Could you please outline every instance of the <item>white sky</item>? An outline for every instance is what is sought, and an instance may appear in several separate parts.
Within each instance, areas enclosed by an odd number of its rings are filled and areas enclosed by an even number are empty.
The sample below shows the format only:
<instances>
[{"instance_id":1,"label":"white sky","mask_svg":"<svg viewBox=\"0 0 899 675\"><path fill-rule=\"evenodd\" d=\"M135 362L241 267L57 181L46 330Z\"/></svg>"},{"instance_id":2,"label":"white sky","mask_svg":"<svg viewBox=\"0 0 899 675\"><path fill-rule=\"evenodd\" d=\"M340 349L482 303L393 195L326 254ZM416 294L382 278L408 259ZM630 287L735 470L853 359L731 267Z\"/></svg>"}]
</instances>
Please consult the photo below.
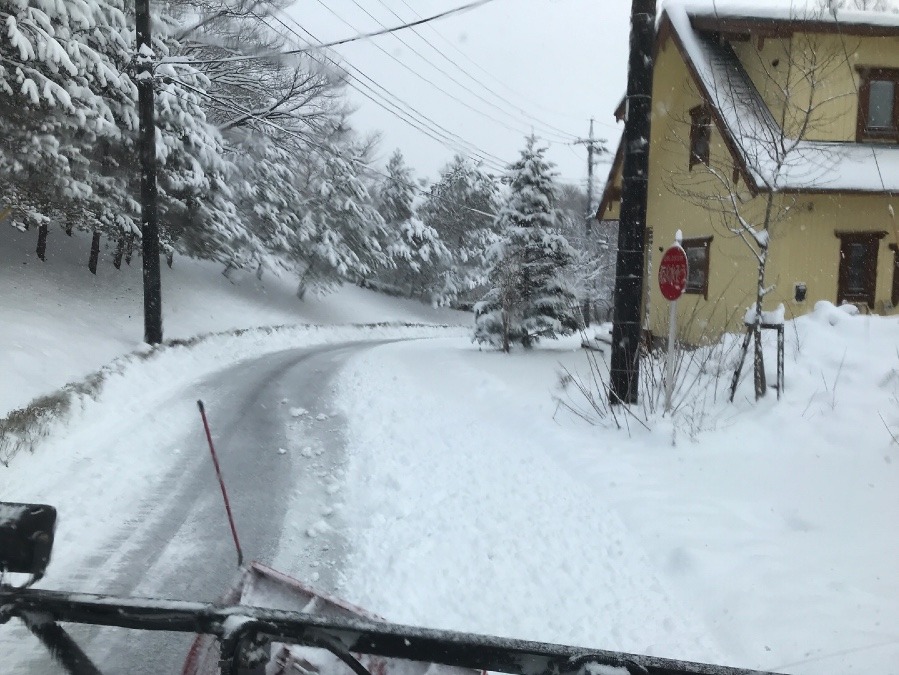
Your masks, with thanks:
<instances>
[{"instance_id":1,"label":"white sky","mask_svg":"<svg viewBox=\"0 0 899 675\"><path fill-rule=\"evenodd\" d=\"M587 163L585 146L569 144L577 137L587 137L590 116L596 117L596 137L609 139L612 150L619 134L612 112L625 89L630 0L495 0L484 7L416 28L420 36L410 30L336 48L344 63L354 67L441 126L506 164L514 159L531 130L552 143L549 155L564 179L585 183ZM355 0L300 0L287 11L293 18L323 42L382 28L362 7L388 27L430 15L465 4L464 0ZM398 146L418 175L434 178L455 151L421 133L351 89L351 100L358 108L351 121L360 132L382 131L382 161ZM598 165L597 176L604 180L608 165ZM354 27L341 23L337 14ZM360 76L363 83L378 88Z\"/></svg>"}]
</instances>

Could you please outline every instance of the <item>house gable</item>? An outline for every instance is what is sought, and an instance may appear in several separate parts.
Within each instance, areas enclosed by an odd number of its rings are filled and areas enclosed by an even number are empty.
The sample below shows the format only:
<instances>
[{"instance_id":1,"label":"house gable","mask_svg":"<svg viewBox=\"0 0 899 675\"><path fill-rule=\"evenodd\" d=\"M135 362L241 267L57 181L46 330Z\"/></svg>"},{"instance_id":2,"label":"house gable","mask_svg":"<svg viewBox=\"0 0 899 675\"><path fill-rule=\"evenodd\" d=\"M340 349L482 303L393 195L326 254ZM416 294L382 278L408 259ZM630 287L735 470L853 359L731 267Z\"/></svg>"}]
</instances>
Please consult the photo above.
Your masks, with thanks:
<instances>
[{"instance_id":1,"label":"house gable","mask_svg":"<svg viewBox=\"0 0 899 675\"><path fill-rule=\"evenodd\" d=\"M709 241L703 292L685 296L680 310L692 342L714 337L722 330L741 330L744 310L753 300L757 274L753 260L724 209L713 213L708 203L732 190L749 221L759 223L769 193L775 193L775 207L786 213L772 233L774 239L768 273L774 289L766 299L766 306L784 302L790 314L802 314L822 298L834 302L854 295L856 278L840 267L842 260L861 250L855 240L869 242L871 232L889 234L868 245L877 262L864 269L865 308L880 312L892 311L899 282L890 243L895 243L898 224L889 208L893 189L899 192L899 154L895 145L855 143L856 96L848 107L851 136L849 141L802 140L799 156L812 158L809 162L799 161L776 174L752 155L751 134L760 130L780 131L778 110L763 89L763 66L790 48L784 36L731 35L727 39L694 29L686 12L674 18L666 11L661 16L656 46L647 218L645 301L647 327L657 333L666 325L668 308L653 281L664 248L673 242L677 229L689 240ZM597 215L599 219L619 218L624 147L619 144ZM705 104L710 105L711 129L709 146L712 168L691 160L691 121L706 119L690 112ZM732 83L734 92L730 100L714 88L718 82ZM845 107L848 96L833 96ZM760 64L754 74L752 59ZM899 37L894 45L899 56Z\"/></svg>"}]
</instances>

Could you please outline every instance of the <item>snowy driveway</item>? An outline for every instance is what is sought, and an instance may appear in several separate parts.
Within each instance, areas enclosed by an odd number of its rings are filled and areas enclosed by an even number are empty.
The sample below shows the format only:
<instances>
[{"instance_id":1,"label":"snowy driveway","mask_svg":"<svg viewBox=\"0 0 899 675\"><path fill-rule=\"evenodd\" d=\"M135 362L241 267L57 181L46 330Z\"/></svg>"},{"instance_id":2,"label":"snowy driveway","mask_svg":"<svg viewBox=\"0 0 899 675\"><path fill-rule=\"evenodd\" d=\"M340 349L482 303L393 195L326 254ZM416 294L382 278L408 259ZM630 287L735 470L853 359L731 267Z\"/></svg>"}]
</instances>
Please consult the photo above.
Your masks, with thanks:
<instances>
[{"instance_id":1,"label":"snowy driveway","mask_svg":"<svg viewBox=\"0 0 899 675\"><path fill-rule=\"evenodd\" d=\"M379 342L353 342L282 351L235 365L201 379L144 415L125 415L92 442L99 445L40 487L38 496L24 485L7 499L39 497L60 507L57 551L44 587L121 594L147 595L198 600L215 600L236 576L236 557L195 402L200 397L205 402L246 559L259 559L330 588L344 553L337 527L332 526L345 451L341 417L332 414L332 377L350 355ZM75 627L73 631L105 672L177 672L191 637ZM14 667L4 672L48 672L51 668L36 642L18 626L0 626L0 652L13 654ZM84 486L103 486L118 474L113 466L103 466L105 458L132 453L137 463L150 456L161 470L143 483L107 490L105 495L83 495Z\"/></svg>"}]
</instances>

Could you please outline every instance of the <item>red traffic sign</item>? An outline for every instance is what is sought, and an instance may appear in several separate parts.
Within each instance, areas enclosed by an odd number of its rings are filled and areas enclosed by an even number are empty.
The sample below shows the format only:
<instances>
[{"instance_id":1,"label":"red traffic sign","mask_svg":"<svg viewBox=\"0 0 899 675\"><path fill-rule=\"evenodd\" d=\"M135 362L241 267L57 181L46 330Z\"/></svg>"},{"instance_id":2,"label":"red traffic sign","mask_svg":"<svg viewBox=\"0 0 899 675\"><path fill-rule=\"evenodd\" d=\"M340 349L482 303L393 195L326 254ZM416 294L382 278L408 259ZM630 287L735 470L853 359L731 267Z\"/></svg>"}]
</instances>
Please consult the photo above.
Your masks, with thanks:
<instances>
[{"instance_id":1,"label":"red traffic sign","mask_svg":"<svg viewBox=\"0 0 899 675\"><path fill-rule=\"evenodd\" d=\"M664 298L670 301L675 301L681 296L686 287L688 275L688 261L684 249L677 244L667 249L662 258L659 269L659 284L661 292Z\"/></svg>"}]
</instances>

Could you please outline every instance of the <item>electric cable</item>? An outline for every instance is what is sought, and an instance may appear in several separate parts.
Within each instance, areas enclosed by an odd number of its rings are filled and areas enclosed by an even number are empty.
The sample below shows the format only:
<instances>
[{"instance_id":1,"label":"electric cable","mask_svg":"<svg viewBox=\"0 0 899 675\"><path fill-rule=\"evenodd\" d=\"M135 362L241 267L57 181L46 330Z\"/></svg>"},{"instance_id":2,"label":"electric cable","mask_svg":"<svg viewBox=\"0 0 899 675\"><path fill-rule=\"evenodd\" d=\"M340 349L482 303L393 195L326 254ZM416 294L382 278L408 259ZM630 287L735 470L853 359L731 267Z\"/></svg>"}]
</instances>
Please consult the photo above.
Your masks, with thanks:
<instances>
[{"instance_id":1,"label":"electric cable","mask_svg":"<svg viewBox=\"0 0 899 675\"><path fill-rule=\"evenodd\" d=\"M459 152L461 147L463 155L473 155L495 170L504 171L508 161L486 151L435 121L407 102L397 96L357 67L347 61L345 65L398 103L393 103L377 92L369 85L355 77L348 84L361 94L376 104L454 152ZM315 42L321 42L317 37L291 17L286 17ZM308 42L277 16L271 17L300 40ZM343 68L344 64L339 63L322 52L321 56L336 67ZM421 129L417 124L433 127L429 131ZM433 136L434 133L444 137L450 144ZM361 90L356 85L364 87L371 95ZM396 110L396 112L385 107L385 103ZM378 96L381 101L374 99L372 95ZM410 121L406 116L413 117L414 121ZM411 116L403 107L411 111Z\"/></svg>"},{"instance_id":2,"label":"electric cable","mask_svg":"<svg viewBox=\"0 0 899 675\"><path fill-rule=\"evenodd\" d=\"M482 117L491 121L505 129L524 136L530 135L530 131L525 131L511 126L505 122L465 102L411 67L377 43L373 43L373 46L414 76L465 108ZM358 29L342 17L323 0L314 0L321 6L354 31Z\"/></svg>"},{"instance_id":3,"label":"electric cable","mask_svg":"<svg viewBox=\"0 0 899 675\"><path fill-rule=\"evenodd\" d=\"M544 128L540 129L545 137L556 136L557 142L566 143L578 138L576 135L545 123L501 97L507 107L503 107L485 98L429 59L406 40L394 32L393 37L397 39L411 51L436 70L445 76L452 82L490 107L508 116L520 121L508 112L508 106L513 107L526 117L530 118L529 124L537 124ZM474 78L430 42L415 28L409 29L441 56L488 91L492 91ZM381 26L386 25L361 5L358 0L351 0L357 7ZM395 12L381 0L377 1L402 22L402 17Z\"/></svg>"},{"instance_id":4,"label":"electric cable","mask_svg":"<svg viewBox=\"0 0 899 675\"><path fill-rule=\"evenodd\" d=\"M366 33L358 33L353 36L334 41L321 45L320 48L332 47L392 33L440 19L474 9L494 0L476 0L465 5L409 23L380 30ZM252 55L241 55L204 60L191 60L163 59L159 63L193 65L272 59L291 55L309 53L311 49L295 49L297 50L278 51Z\"/></svg>"}]
</instances>

